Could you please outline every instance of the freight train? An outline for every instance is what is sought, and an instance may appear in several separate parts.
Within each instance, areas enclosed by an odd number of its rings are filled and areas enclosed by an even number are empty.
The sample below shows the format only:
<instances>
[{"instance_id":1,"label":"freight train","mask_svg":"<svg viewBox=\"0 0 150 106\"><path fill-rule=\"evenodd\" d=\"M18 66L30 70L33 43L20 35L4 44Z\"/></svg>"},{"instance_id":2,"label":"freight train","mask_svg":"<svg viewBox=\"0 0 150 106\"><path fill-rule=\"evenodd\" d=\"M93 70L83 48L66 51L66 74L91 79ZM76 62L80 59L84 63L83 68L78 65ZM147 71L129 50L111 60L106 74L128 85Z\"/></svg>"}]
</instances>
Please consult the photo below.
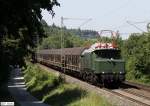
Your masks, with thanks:
<instances>
[{"instance_id":1,"label":"freight train","mask_svg":"<svg viewBox=\"0 0 150 106\"><path fill-rule=\"evenodd\" d=\"M56 68L60 68L63 72L72 74L75 76L77 76L89 82L94 83L99 83L105 86L110 85L112 85L119 86L121 82L123 82L125 79L125 61L121 59L120 52L121 51L117 48L111 43L96 43L88 47L77 47L71 48L55 49L51 49L41 50L36 53L37 61L41 63L46 65L55 67Z\"/></svg>"}]
</instances>

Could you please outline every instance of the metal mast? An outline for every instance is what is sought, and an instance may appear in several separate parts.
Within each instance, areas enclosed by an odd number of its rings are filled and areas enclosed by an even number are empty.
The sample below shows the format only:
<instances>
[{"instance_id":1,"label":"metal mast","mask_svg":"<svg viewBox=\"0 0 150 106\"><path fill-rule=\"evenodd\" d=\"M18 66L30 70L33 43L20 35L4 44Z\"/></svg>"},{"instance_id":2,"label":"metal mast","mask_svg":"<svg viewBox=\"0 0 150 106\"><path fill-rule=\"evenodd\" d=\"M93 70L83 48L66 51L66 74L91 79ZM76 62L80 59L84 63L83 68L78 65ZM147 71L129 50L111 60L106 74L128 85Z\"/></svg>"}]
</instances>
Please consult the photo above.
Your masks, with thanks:
<instances>
[{"instance_id":1,"label":"metal mast","mask_svg":"<svg viewBox=\"0 0 150 106\"><path fill-rule=\"evenodd\" d=\"M64 20L73 20L84 21L79 27L79 28L87 23L93 19L89 18L71 18L61 17L61 57L62 67L64 63L63 64L64 60L62 60L66 57L63 57L63 53L64 43L63 31L64 25ZM64 70L65 72L65 67ZM63 71L63 68L62 69Z\"/></svg>"}]
</instances>

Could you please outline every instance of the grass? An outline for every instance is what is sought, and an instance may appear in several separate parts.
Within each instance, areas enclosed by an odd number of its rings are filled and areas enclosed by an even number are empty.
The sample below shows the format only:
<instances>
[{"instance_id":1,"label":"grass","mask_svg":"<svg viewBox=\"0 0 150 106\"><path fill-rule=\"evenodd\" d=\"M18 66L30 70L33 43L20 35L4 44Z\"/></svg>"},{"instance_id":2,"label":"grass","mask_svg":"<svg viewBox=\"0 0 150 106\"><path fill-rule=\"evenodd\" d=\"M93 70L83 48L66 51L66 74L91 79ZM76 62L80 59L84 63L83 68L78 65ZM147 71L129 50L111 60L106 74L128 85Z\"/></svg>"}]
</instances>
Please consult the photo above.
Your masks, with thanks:
<instances>
[{"instance_id":1,"label":"grass","mask_svg":"<svg viewBox=\"0 0 150 106\"><path fill-rule=\"evenodd\" d=\"M149 81L145 81L145 79L127 79L128 81L141 84L145 85L150 86L150 81L148 80ZM143 82L143 80L144 80L144 81Z\"/></svg>"},{"instance_id":2,"label":"grass","mask_svg":"<svg viewBox=\"0 0 150 106\"><path fill-rule=\"evenodd\" d=\"M97 93L87 93L86 96L81 98L80 100L73 103L67 106L111 106L105 99L97 95L95 94Z\"/></svg>"},{"instance_id":3,"label":"grass","mask_svg":"<svg viewBox=\"0 0 150 106\"><path fill-rule=\"evenodd\" d=\"M57 76L52 73L47 73L49 72L43 71L37 66L30 63L27 64L27 68L24 72L25 81L27 86L28 91L36 97L48 104L52 105L53 106L111 106L111 104L106 101L106 100L95 93L93 92L88 92L82 89L76 85L72 84L65 83L61 77Z\"/></svg>"},{"instance_id":4,"label":"grass","mask_svg":"<svg viewBox=\"0 0 150 106\"><path fill-rule=\"evenodd\" d=\"M46 95L43 99L46 103L51 104L54 106L111 106L105 99L97 95L96 94L96 93L87 92L81 89L75 85L69 84L65 84L61 85L56 89L51 92L48 92L50 93Z\"/></svg>"},{"instance_id":5,"label":"grass","mask_svg":"<svg viewBox=\"0 0 150 106\"><path fill-rule=\"evenodd\" d=\"M150 75L142 75L142 77L138 78L134 78L133 73L127 73L126 76L126 80L137 83L150 86Z\"/></svg>"}]
</instances>

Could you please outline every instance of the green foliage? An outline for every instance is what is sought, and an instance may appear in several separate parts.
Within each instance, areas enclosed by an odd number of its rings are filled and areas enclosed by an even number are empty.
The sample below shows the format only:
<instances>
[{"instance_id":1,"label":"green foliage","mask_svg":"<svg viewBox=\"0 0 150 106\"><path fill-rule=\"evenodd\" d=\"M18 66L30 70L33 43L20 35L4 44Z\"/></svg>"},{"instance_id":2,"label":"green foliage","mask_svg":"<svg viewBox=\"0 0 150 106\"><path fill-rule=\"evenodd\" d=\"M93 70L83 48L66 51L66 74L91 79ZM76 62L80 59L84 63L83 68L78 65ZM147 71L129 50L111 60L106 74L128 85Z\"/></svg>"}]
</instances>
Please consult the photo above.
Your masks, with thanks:
<instances>
[{"instance_id":1,"label":"green foliage","mask_svg":"<svg viewBox=\"0 0 150 106\"><path fill-rule=\"evenodd\" d=\"M38 46L42 49L48 49L57 48L61 48L61 37L62 35L63 43L63 47L67 48L74 47L78 47L83 45L84 43L84 39L82 39L79 37L71 33L65 29L64 28L62 29L54 25L52 26L48 26L44 28L46 33L48 37L43 39L43 40L40 46Z\"/></svg>"},{"instance_id":2,"label":"green foliage","mask_svg":"<svg viewBox=\"0 0 150 106\"><path fill-rule=\"evenodd\" d=\"M93 30L88 30L74 29L66 29L73 34L78 36L82 38L92 38L90 39L95 38L98 36L98 32Z\"/></svg>"},{"instance_id":3,"label":"green foliage","mask_svg":"<svg viewBox=\"0 0 150 106\"><path fill-rule=\"evenodd\" d=\"M94 92L89 92L91 93L88 93L78 101L75 102L68 105L69 106L113 106L111 104L106 101L107 100L99 96Z\"/></svg>"},{"instance_id":4,"label":"green foliage","mask_svg":"<svg viewBox=\"0 0 150 106\"><path fill-rule=\"evenodd\" d=\"M127 78L133 80L138 80L142 82L149 83L150 85L150 33L145 33L141 34L132 34L129 38L129 39L124 42L123 47L122 46L123 55L127 62L126 66L127 72Z\"/></svg>"},{"instance_id":5,"label":"green foliage","mask_svg":"<svg viewBox=\"0 0 150 106\"><path fill-rule=\"evenodd\" d=\"M45 49L58 48L60 48L61 47L60 42L61 41L59 36L49 36L48 38L44 39L43 40L40 46L40 48Z\"/></svg>"},{"instance_id":6,"label":"green foliage","mask_svg":"<svg viewBox=\"0 0 150 106\"><path fill-rule=\"evenodd\" d=\"M27 66L26 70L24 72L24 76L27 87L28 90L32 92L32 94L40 99L41 99L45 96L43 95L46 95L49 90L54 88L61 84L62 83L62 79L59 77L57 77L53 74L48 74L48 72L43 71L37 66L30 63L28 63ZM42 91L42 95L41 93Z\"/></svg>"},{"instance_id":7,"label":"green foliage","mask_svg":"<svg viewBox=\"0 0 150 106\"><path fill-rule=\"evenodd\" d=\"M41 20L42 18L42 14L41 16L42 9L46 9L47 10L54 16L53 6L57 6L60 4L56 1L58 0L20 0L1 0L0 3L0 12L1 16L0 23L0 69L0 86L2 82L7 79L9 75L8 76L9 66L10 64L14 65L15 64L24 65L24 57L30 53L34 52L33 51L33 47L37 46L36 45L35 40L37 35L38 35L40 40L42 38L45 36Z\"/></svg>"},{"instance_id":8,"label":"green foliage","mask_svg":"<svg viewBox=\"0 0 150 106\"><path fill-rule=\"evenodd\" d=\"M45 27L44 28L47 36L49 37L45 38L44 38L42 42L39 46L41 49L48 49L57 48L61 48L61 35L63 39L63 47L67 48L76 47L86 46L87 47L95 43L96 42L100 41L101 42L112 42L112 38L104 37L98 37L97 34L99 34L95 31L85 30L76 29L72 29L60 28L56 26L53 24L52 26L48 26L45 24L44 23ZM120 36L118 35L116 39L115 40L117 43L120 48L122 44L122 40ZM95 37L89 37L88 35L92 36L92 35ZM97 39L96 37L97 35Z\"/></svg>"},{"instance_id":9,"label":"green foliage","mask_svg":"<svg viewBox=\"0 0 150 106\"><path fill-rule=\"evenodd\" d=\"M80 98L85 97L83 96L87 93L86 92L78 88L74 85L68 84L63 84L59 86L55 89L50 92L46 95L45 96L43 99L43 101L49 104L51 104L55 106L61 106L59 105L64 106L71 106L69 105L73 103L72 102L78 101Z\"/></svg>"},{"instance_id":10,"label":"green foliage","mask_svg":"<svg viewBox=\"0 0 150 106\"><path fill-rule=\"evenodd\" d=\"M30 63L28 63L27 66L26 70L24 72L24 76L26 84L28 89L31 93L32 94L41 100L51 105L56 106L111 106L105 99L92 92L88 92L84 90L83 90L76 85L72 84L68 84L63 81L62 83L62 79L60 77L55 75L51 73L41 69L37 66Z\"/></svg>"},{"instance_id":11,"label":"green foliage","mask_svg":"<svg viewBox=\"0 0 150 106\"><path fill-rule=\"evenodd\" d=\"M54 15L53 6L58 5L60 4L55 0L21 0L10 0L12 1L6 0L1 0L0 3L0 8L1 6L0 12L1 16L0 25L0 35L11 35L17 38L21 37L20 36L19 29L22 28L27 28L28 36L31 37L36 31L40 36L42 33L42 27L40 22L41 18L42 20L41 9L45 9L49 11L52 15Z\"/></svg>"}]
</instances>

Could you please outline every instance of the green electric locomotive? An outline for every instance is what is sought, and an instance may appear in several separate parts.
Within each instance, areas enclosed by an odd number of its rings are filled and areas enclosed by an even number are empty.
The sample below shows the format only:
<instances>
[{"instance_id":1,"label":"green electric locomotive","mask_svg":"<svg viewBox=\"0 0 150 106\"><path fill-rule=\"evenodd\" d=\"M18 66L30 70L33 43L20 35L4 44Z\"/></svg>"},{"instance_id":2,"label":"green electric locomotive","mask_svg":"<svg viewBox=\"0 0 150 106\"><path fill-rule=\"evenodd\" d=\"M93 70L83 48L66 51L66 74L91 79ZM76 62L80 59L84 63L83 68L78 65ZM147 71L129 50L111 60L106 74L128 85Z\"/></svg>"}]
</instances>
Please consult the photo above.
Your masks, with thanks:
<instances>
[{"instance_id":1,"label":"green electric locomotive","mask_svg":"<svg viewBox=\"0 0 150 106\"><path fill-rule=\"evenodd\" d=\"M93 72L95 76L96 74L96 77L93 77L99 82L106 85L113 84L117 86L122 82L125 80L125 63L123 59L122 61L120 54L120 50L119 50L110 43L97 43L93 45L88 49L83 52L81 57L82 69L87 72L88 71L92 76Z\"/></svg>"},{"instance_id":2,"label":"green electric locomotive","mask_svg":"<svg viewBox=\"0 0 150 106\"><path fill-rule=\"evenodd\" d=\"M113 85L117 86L122 82L125 80L125 63L123 59L122 61L120 54L120 50L115 47L110 43L96 43L94 44L88 48L82 47L69 48L57 49L45 50L41 50L38 52L37 53L37 61L44 64L58 68L62 69L63 72L69 73L73 75L81 78L89 82L96 83L100 83L104 85Z\"/></svg>"}]
</instances>

